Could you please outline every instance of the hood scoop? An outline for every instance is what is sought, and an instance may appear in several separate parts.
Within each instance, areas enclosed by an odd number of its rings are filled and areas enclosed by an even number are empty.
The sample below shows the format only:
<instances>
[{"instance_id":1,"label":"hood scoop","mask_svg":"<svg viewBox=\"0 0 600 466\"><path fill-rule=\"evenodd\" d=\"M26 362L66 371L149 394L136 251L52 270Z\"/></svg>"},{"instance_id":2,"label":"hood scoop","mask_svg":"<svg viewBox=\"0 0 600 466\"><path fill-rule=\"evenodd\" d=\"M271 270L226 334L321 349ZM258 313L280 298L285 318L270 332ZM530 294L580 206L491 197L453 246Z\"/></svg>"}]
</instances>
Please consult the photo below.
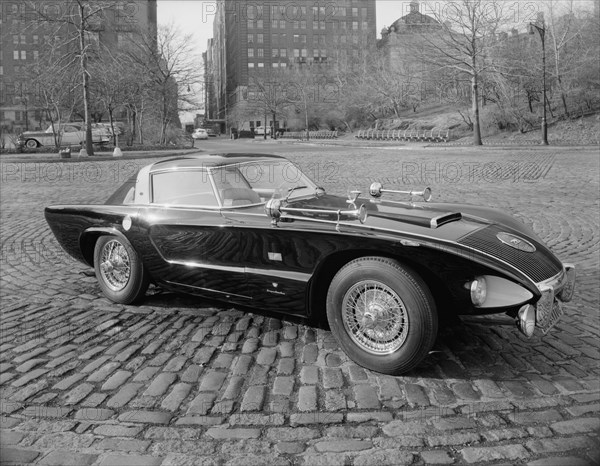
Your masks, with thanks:
<instances>
[{"instance_id":1,"label":"hood scoop","mask_svg":"<svg viewBox=\"0 0 600 466\"><path fill-rule=\"evenodd\" d=\"M460 220L462 219L462 215L459 211L454 213L448 213L435 217L430 220L430 227L435 229L444 224Z\"/></svg>"},{"instance_id":2,"label":"hood scoop","mask_svg":"<svg viewBox=\"0 0 600 466\"><path fill-rule=\"evenodd\" d=\"M423 227L435 229L443 225L452 222L462 220L462 214L459 212L445 212L441 213L424 210L416 210L408 214L395 212L383 211L380 206L379 212L368 211L371 217L390 218L411 224ZM434 215L437 213L440 215Z\"/></svg>"}]
</instances>

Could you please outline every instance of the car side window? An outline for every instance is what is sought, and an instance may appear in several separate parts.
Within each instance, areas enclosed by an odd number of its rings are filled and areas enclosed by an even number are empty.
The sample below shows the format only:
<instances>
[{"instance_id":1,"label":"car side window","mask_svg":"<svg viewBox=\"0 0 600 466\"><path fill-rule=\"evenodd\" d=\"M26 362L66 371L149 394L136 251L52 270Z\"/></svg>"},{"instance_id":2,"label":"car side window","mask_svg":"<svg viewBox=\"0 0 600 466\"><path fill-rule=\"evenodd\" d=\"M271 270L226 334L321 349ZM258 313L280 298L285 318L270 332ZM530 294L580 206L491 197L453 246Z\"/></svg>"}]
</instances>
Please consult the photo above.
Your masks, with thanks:
<instances>
[{"instance_id":1,"label":"car side window","mask_svg":"<svg viewBox=\"0 0 600 466\"><path fill-rule=\"evenodd\" d=\"M77 128L76 128L72 126L65 126L64 129L65 132L68 133L73 132L77 132Z\"/></svg>"},{"instance_id":2,"label":"car side window","mask_svg":"<svg viewBox=\"0 0 600 466\"><path fill-rule=\"evenodd\" d=\"M178 171L158 173L152 175L152 202L156 204L178 205L208 207L218 207L219 205L212 186L208 172L196 170L178 170Z\"/></svg>"}]
</instances>

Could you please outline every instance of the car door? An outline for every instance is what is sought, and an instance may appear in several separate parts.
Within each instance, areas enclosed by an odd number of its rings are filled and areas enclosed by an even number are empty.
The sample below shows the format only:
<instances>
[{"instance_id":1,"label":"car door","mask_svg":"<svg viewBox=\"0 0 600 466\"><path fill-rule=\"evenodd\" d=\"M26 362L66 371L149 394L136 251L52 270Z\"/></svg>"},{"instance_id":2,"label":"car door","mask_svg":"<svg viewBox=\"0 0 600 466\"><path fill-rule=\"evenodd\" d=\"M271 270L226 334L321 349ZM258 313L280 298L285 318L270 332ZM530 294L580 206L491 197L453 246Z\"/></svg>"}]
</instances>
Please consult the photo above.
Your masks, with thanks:
<instances>
[{"instance_id":1,"label":"car door","mask_svg":"<svg viewBox=\"0 0 600 466\"><path fill-rule=\"evenodd\" d=\"M317 266L324 257L330 254L340 247L340 239L335 237L335 225L297 220L280 222L274 226L261 207L250 212L236 211L227 211L223 213L229 227L234 233L240 254L242 263L245 267L248 292L252 299L253 305L272 311L301 316L305 315L307 308L308 286Z\"/></svg>"},{"instance_id":2,"label":"car door","mask_svg":"<svg viewBox=\"0 0 600 466\"><path fill-rule=\"evenodd\" d=\"M140 215L144 217L143 223L152 248L151 256L155 256L147 262L153 276L158 277L167 284L182 290L217 298L224 298L238 302L243 302L249 299L244 268L241 263L238 239L219 211L219 203L207 172L202 170L180 170L154 173L151 178L153 197L149 207L141 211Z\"/></svg>"}]
</instances>

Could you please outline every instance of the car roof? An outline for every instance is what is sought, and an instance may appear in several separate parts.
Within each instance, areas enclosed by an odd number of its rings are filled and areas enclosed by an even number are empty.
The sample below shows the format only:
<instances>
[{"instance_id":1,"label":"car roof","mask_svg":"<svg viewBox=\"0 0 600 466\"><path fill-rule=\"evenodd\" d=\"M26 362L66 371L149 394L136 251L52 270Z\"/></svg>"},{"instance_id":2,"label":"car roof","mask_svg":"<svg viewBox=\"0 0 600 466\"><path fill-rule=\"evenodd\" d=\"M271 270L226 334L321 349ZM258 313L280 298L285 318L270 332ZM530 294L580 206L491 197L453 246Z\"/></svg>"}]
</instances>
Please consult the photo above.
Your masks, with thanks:
<instances>
[{"instance_id":1,"label":"car roof","mask_svg":"<svg viewBox=\"0 0 600 466\"><path fill-rule=\"evenodd\" d=\"M159 161L152 165L151 171L170 169L187 168L211 168L244 163L261 161L286 160L285 158L271 154L253 153L231 153L213 154L197 153Z\"/></svg>"}]
</instances>

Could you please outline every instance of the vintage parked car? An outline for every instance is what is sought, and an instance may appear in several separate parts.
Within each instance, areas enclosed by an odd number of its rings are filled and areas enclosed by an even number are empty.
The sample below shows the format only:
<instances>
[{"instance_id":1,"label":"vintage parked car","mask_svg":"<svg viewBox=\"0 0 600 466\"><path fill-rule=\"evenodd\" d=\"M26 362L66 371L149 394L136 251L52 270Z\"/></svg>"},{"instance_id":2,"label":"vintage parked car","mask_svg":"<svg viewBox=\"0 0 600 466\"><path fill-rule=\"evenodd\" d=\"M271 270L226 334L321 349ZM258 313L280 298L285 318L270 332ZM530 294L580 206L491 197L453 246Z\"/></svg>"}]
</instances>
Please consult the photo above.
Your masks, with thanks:
<instances>
[{"instance_id":1,"label":"vintage parked car","mask_svg":"<svg viewBox=\"0 0 600 466\"><path fill-rule=\"evenodd\" d=\"M49 126L45 131L27 131L18 135L17 144L22 147L24 146L31 149L41 146L55 146L55 134L60 146L80 145L85 142L86 134L84 125L80 123L64 123L62 124L56 124L53 132L53 127ZM110 132L107 132L105 128L92 128L92 139L95 144L102 144L110 142Z\"/></svg>"},{"instance_id":2,"label":"vintage parked car","mask_svg":"<svg viewBox=\"0 0 600 466\"><path fill-rule=\"evenodd\" d=\"M208 138L208 133L206 129L202 128L196 128L192 134L192 139L207 140Z\"/></svg>"},{"instance_id":3,"label":"vintage parked car","mask_svg":"<svg viewBox=\"0 0 600 466\"><path fill-rule=\"evenodd\" d=\"M529 337L537 328L546 334L563 313L562 303L572 299L576 273L573 265L563 264L526 225L505 213L482 206L430 202L431 191L392 191L375 182L369 189L369 200L355 190L346 198L329 194L285 158L259 154L223 154L219 155L193 155L158 161L141 169L102 205L69 205L46 207L45 216L60 245L73 257L94 268L101 290L113 302L128 304L142 299L150 282L165 289L199 295L314 325L329 325L341 348L358 364L381 373L400 374L416 366L427 356L436 338L439 318L455 310L468 315L504 313L513 318L521 332ZM406 200L381 199L398 193L412 197Z\"/></svg>"}]
</instances>

